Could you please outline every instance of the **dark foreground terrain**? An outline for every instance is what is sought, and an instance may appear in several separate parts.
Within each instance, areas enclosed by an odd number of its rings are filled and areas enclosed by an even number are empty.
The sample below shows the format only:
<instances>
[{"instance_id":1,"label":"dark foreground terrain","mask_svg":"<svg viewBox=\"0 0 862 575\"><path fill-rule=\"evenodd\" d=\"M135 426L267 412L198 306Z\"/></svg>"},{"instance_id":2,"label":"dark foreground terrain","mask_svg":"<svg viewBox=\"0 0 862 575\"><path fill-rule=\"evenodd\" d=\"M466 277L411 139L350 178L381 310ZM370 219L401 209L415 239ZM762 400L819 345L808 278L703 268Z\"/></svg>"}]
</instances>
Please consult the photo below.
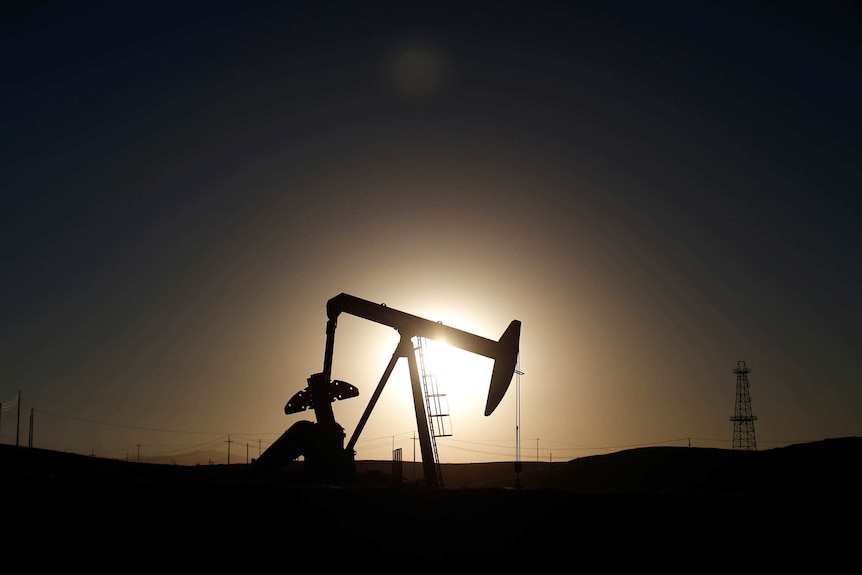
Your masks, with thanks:
<instances>
[{"instance_id":1,"label":"dark foreground terrain","mask_svg":"<svg viewBox=\"0 0 862 575\"><path fill-rule=\"evenodd\" d=\"M828 573L858 563L861 438L842 438L755 452L675 447L645 448L551 464L526 464L516 478L512 463L443 465L444 489L427 489L408 481L392 483L388 465L359 465L359 484L347 487L310 486L293 476L257 479L246 465L178 466L132 463L12 446L0 446L0 477L5 502L0 507L5 549L35 567L81 567L92 571L245 569L310 572L355 569L427 572L471 568L504 572L525 569L600 570L643 569L681 572L744 569L812 568Z\"/></svg>"}]
</instances>

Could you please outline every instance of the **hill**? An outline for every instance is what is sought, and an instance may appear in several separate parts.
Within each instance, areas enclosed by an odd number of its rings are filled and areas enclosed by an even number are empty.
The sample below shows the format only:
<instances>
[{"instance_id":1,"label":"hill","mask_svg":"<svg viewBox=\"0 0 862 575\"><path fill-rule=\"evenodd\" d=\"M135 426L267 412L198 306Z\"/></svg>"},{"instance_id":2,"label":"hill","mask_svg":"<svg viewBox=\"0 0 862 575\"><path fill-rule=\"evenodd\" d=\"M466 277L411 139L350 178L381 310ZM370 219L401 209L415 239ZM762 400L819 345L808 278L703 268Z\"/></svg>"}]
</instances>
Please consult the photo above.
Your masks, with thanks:
<instances>
[{"instance_id":1,"label":"hill","mask_svg":"<svg viewBox=\"0 0 862 575\"><path fill-rule=\"evenodd\" d=\"M166 564L225 569L280 562L298 567L354 568L363 564L448 568L452 566L499 569L555 567L562 560L577 563L599 560L603 568L646 568L681 570L764 565L772 569L809 565L828 572L853 559L860 499L857 463L862 453L862 438L849 437L754 452L678 447L643 448L555 463L525 463L517 478L512 463L442 465L444 489L420 489L410 482L391 485L391 462L358 462L360 486L343 488L307 486L293 477L264 481L254 480L247 464L190 466L136 463L0 445L0 482L7 497L2 509L7 548L49 561L63 557L64 565L78 558L91 569L114 569L114 562L83 550L120 548L147 551L135 564L161 568ZM253 540L254 553L240 554L222 548L244 540ZM38 554L46 547L66 553ZM402 476L409 480L413 470L408 468Z\"/></svg>"},{"instance_id":2,"label":"hill","mask_svg":"<svg viewBox=\"0 0 862 575\"><path fill-rule=\"evenodd\" d=\"M647 447L553 463L523 461L517 474L513 462L458 464L440 464L444 489L470 489L513 488L570 491L582 493L708 493L732 495L855 495L858 490L857 462L862 454L862 438L848 437L794 445L762 451L739 451L711 448ZM253 474L253 465L241 464L180 465L163 463L140 463L0 444L0 479L7 485L73 482L79 485L87 483L186 483L215 484L234 483L252 486L258 483L290 485L303 484L301 461L278 476L263 479ZM398 473L390 461L357 461L358 487L393 487L393 475L402 477L402 486L421 485L422 467L420 463L402 462Z\"/></svg>"}]
</instances>

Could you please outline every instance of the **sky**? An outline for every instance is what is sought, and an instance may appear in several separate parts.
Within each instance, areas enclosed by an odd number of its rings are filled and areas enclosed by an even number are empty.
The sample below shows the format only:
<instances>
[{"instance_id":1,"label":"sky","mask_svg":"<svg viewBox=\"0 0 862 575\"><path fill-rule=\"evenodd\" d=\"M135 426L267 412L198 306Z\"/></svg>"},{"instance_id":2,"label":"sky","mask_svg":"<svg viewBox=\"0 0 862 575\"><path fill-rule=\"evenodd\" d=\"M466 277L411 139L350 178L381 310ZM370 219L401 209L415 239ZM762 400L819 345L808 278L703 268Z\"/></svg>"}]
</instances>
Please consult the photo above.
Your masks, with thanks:
<instances>
[{"instance_id":1,"label":"sky","mask_svg":"<svg viewBox=\"0 0 862 575\"><path fill-rule=\"evenodd\" d=\"M327 301L342 292L496 341L513 319L522 322L518 374L495 412L483 415L493 360L462 351L440 374L452 435L435 439L441 462L557 461L652 445L732 448L738 361L746 361L757 448L862 434L862 274L857 193L862 187L862 55L852 3L659 1L651 2L285 2L241 2L9 2L0 11L2 154L0 325L0 441L119 458L177 455L204 449L257 455L298 420L314 420L313 412L285 415L284 406L323 366ZM349 440L399 341L396 330L346 313L338 319L332 377L358 387L361 395L332 404ZM407 462L420 458L406 360L400 360L356 444L356 459L389 459L397 448Z\"/></svg>"}]
</instances>

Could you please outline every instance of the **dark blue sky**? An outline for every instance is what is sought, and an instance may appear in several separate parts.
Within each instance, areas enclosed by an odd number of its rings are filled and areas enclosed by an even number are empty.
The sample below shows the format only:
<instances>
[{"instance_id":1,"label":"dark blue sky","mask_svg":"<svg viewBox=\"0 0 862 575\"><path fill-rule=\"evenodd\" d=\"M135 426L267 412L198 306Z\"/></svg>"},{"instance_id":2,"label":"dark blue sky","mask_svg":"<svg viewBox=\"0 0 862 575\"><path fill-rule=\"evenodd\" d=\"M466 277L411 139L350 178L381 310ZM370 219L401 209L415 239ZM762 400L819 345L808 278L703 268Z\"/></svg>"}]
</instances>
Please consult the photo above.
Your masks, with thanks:
<instances>
[{"instance_id":1,"label":"dark blue sky","mask_svg":"<svg viewBox=\"0 0 862 575\"><path fill-rule=\"evenodd\" d=\"M695 436L716 445L729 438L737 360L749 361L761 439L777 444L860 432L860 237L856 196L860 187L862 66L857 17L851 3L705 2L573 2L367 2L5 3L2 17L2 283L0 287L0 400L7 402L20 389L28 407L105 424L83 433L79 451L123 449L109 442L113 422L160 429L277 434L290 424L280 409L322 361L324 302L342 291L497 338L511 318L524 322L522 357L532 391L524 407L524 433L557 442L561 458L583 455L579 448L606 448ZM509 419L488 423L480 418L463 438L509 438ZM384 436L410 431L408 417L374 431ZM369 394L378 374L370 365L356 383Z\"/></svg>"}]
</instances>

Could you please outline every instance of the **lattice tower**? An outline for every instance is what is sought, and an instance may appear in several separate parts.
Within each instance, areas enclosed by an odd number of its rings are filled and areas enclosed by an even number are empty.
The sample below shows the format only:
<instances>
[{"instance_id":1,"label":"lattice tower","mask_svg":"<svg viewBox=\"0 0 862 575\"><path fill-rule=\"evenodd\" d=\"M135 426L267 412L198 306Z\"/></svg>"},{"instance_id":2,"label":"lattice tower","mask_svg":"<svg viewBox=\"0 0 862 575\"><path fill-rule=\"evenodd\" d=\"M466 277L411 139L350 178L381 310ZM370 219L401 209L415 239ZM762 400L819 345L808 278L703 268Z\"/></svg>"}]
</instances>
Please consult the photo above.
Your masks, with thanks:
<instances>
[{"instance_id":1,"label":"lattice tower","mask_svg":"<svg viewBox=\"0 0 862 575\"><path fill-rule=\"evenodd\" d=\"M757 419L752 413L750 390L748 375L751 371L746 365L744 361L739 361L734 371L737 376L736 389L735 412L730 419L733 423L733 434L732 449L737 450L757 450L754 423Z\"/></svg>"}]
</instances>

